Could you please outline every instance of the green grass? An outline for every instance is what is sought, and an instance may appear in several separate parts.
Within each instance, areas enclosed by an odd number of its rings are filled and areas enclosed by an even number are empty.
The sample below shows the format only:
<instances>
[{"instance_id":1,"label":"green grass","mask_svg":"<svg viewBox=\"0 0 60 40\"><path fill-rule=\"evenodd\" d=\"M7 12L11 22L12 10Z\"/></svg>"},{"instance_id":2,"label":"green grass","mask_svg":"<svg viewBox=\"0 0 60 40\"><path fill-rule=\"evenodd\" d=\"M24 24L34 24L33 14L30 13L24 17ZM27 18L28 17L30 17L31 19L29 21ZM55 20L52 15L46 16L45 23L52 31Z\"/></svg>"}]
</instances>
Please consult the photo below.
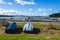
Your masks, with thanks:
<instances>
[{"instance_id":1,"label":"green grass","mask_svg":"<svg viewBox=\"0 0 60 40\"><path fill-rule=\"evenodd\" d=\"M48 36L47 34L38 34L40 35L32 34L27 34L21 33L23 34L1 34L0 36L0 40L60 40L60 35L56 36L58 35L52 35Z\"/></svg>"},{"instance_id":2,"label":"green grass","mask_svg":"<svg viewBox=\"0 0 60 40\"><path fill-rule=\"evenodd\" d=\"M60 25L52 25L52 26L49 24L44 24L36 23L32 23L34 27L38 28L45 27L56 28L54 29L60 30ZM24 27L25 23L17 23L17 27Z\"/></svg>"},{"instance_id":3,"label":"green grass","mask_svg":"<svg viewBox=\"0 0 60 40\"><path fill-rule=\"evenodd\" d=\"M60 30L60 25L53 25L53 29L54 28L58 30Z\"/></svg>"},{"instance_id":4,"label":"green grass","mask_svg":"<svg viewBox=\"0 0 60 40\"><path fill-rule=\"evenodd\" d=\"M47 24L43 24L37 23L33 23L33 26L37 27L41 27L50 26Z\"/></svg>"},{"instance_id":5,"label":"green grass","mask_svg":"<svg viewBox=\"0 0 60 40\"><path fill-rule=\"evenodd\" d=\"M49 35L45 33L33 34L26 34L23 32L20 34L0 34L0 40L60 40L60 35ZM34 27L37 27L41 29L41 27L46 27L44 26L50 27L50 25L46 24L33 23L32 23ZM17 27L23 27L25 23L17 23ZM59 27L57 25L53 25L55 27Z\"/></svg>"},{"instance_id":6,"label":"green grass","mask_svg":"<svg viewBox=\"0 0 60 40\"><path fill-rule=\"evenodd\" d=\"M23 27L25 23L17 23L17 27Z\"/></svg>"},{"instance_id":7,"label":"green grass","mask_svg":"<svg viewBox=\"0 0 60 40\"><path fill-rule=\"evenodd\" d=\"M32 23L34 27L39 27L50 26L48 24L44 24L36 23ZM22 27L26 24L24 23L17 23L18 28L19 27Z\"/></svg>"}]
</instances>

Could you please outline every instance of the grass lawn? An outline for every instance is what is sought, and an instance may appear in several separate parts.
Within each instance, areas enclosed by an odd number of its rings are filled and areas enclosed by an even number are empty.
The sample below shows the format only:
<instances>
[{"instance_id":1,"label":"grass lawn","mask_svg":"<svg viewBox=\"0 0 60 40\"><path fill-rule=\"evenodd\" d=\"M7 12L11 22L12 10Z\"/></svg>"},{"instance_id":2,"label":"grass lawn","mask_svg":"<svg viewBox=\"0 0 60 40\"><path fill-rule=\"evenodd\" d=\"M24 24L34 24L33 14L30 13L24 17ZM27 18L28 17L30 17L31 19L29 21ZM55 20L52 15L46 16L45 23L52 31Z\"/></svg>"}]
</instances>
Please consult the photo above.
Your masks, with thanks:
<instances>
[{"instance_id":1,"label":"grass lawn","mask_svg":"<svg viewBox=\"0 0 60 40\"><path fill-rule=\"evenodd\" d=\"M39 27L50 26L48 24L44 24L36 23L32 23L34 27ZM19 27L22 27L26 24L24 23L17 23L18 28Z\"/></svg>"},{"instance_id":2,"label":"grass lawn","mask_svg":"<svg viewBox=\"0 0 60 40\"><path fill-rule=\"evenodd\" d=\"M33 34L26 34L22 33L20 34L1 34L0 36L0 40L60 40L60 35L50 35L50 36L46 34L37 34L39 35Z\"/></svg>"},{"instance_id":3,"label":"grass lawn","mask_svg":"<svg viewBox=\"0 0 60 40\"><path fill-rule=\"evenodd\" d=\"M38 34L27 34L23 32L19 34L9 34L3 33L5 34L0 34L0 40L60 40L60 34L57 35L53 34L50 35L46 33L41 33L41 32ZM50 25L46 24L33 23L32 23L35 28L39 28L39 30L43 31L41 30L45 27L50 27ZM22 24L18 23L17 24L18 27L22 27L22 29L25 23L20 23ZM58 26L54 25L52 26L56 27ZM60 30L55 30L58 31L60 32ZM1 26L0 29L2 28ZM42 29L42 27L43 27L43 28Z\"/></svg>"}]
</instances>

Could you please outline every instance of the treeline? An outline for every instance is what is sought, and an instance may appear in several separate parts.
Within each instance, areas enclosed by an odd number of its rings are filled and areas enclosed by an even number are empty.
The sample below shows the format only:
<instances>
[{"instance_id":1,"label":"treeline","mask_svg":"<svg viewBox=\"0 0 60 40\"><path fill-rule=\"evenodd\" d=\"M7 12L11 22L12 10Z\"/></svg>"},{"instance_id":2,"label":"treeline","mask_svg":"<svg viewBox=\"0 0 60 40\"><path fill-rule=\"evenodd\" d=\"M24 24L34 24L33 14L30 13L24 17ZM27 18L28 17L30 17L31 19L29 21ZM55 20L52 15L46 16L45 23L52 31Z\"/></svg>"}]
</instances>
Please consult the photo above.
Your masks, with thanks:
<instances>
[{"instance_id":1,"label":"treeline","mask_svg":"<svg viewBox=\"0 0 60 40\"><path fill-rule=\"evenodd\" d=\"M50 17L60 17L60 13L55 13L50 15L48 16Z\"/></svg>"},{"instance_id":2,"label":"treeline","mask_svg":"<svg viewBox=\"0 0 60 40\"><path fill-rule=\"evenodd\" d=\"M0 17L15 17L12 15L0 15Z\"/></svg>"}]
</instances>

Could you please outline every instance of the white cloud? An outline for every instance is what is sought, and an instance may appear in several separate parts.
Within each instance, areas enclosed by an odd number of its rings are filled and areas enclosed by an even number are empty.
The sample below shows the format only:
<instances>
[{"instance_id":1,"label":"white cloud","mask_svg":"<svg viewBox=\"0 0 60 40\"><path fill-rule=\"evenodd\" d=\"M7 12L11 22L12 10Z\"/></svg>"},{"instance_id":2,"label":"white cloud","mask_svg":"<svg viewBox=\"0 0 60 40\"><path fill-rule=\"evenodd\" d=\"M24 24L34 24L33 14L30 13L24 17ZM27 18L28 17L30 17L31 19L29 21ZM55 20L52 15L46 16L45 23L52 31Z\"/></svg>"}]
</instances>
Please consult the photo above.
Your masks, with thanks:
<instances>
[{"instance_id":1,"label":"white cloud","mask_svg":"<svg viewBox=\"0 0 60 40\"><path fill-rule=\"evenodd\" d=\"M43 16L47 16L47 13L43 13Z\"/></svg>"},{"instance_id":2,"label":"white cloud","mask_svg":"<svg viewBox=\"0 0 60 40\"><path fill-rule=\"evenodd\" d=\"M10 2L8 2L9 5L14 5Z\"/></svg>"},{"instance_id":3,"label":"white cloud","mask_svg":"<svg viewBox=\"0 0 60 40\"><path fill-rule=\"evenodd\" d=\"M22 0L14 0L15 2L20 4L23 5L28 5L26 4L34 5L35 4L34 1L30 2Z\"/></svg>"},{"instance_id":4,"label":"white cloud","mask_svg":"<svg viewBox=\"0 0 60 40\"><path fill-rule=\"evenodd\" d=\"M0 8L0 15L19 15L21 13L15 10L11 10L13 9L10 10L7 10L2 8Z\"/></svg>"},{"instance_id":5,"label":"white cloud","mask_svg":"<svg viewBox=\"0 0 60 40\"><path fill-rule=\"evenodd\" d=\"M35 5L34 0L33 1L31 0L30 2L22 0L13 0L16 2L14 3L19 3L21 5L28 5L26 4L30 5L34 5L34 3ZM4 1L2 0L0 0L0 4L2 4L13 5L13 3Z\"/></svg>"},{"instance_id":6,"label":"white cloud","mask_svg":"<svg viewBox=\"0 0 60 40\"><path fill-rule=\"evenodd\" d=\"M40 8L38 8L38 11L42 11L42 9Z\"/></svg>"},{"instance_id":7,"label":"white cloud","mask_svg":"<svg viewBox=\"0 0 60 40\"><path fill-rule=\"evenodd\" d=\"M10 2L6 2L2 0L0 0L0 4L4 4L11 5L13 4Z\"/></svg>"},{"instance_id":8,"label":"white cloud","mask_svg":"<svg viewBox=\"0 0 60 40\"><path fill-rule=\"evenodd\" d=\"M39 12L41 16L48 16L48 12L49 13L54 9L48 8L39 8L36 10L38 14Z\"/></svg>"},{"instance_id":9,"label":"white cloud","mask_svg":"<svg viewBox=\"0 0 60 40\"><path fill-rule=\"evenodd\" d=\"M0 0L0 4L7 4L5 1L1 0Z\"/></svg>"},{"instance_id":10,"label":"white cloud","mask_svg":"<svg viewBox=\"0 0 60 40\"><path fill-rule=\"evenodd\" d=\"M34 9L30 8L28 10L30 11Z\"/></svg>"},{"instance_id":11,"label":"white cloud","mask_svg":"<svg viewBox=\"0 0 60 40\"><path fill-rule=\"evenodd\" d=\"M41 12L42 11L46 11L46 9L38 8L38 10L36 10Z\"/></svg>"},{"instance_id":12,"label":"white cloud","mask_svg":"<svg viewBox=\"0 0 60 40\"><path fill-rule=\"evenodd\" d=\"M50 8L47 10L51 11L53 9Z\"/></svg>"},{"instance_id":13,"label":"white cloud","mask_svg":"<svg viewBox=\"0 0 60 40\"><path fill-rule=\"evenodd\" d=\"M49 8L47 9L45 8L39 8L36 10L41 12L42 11L50 11L54 9Z\"/></svg>"}]
</instances>

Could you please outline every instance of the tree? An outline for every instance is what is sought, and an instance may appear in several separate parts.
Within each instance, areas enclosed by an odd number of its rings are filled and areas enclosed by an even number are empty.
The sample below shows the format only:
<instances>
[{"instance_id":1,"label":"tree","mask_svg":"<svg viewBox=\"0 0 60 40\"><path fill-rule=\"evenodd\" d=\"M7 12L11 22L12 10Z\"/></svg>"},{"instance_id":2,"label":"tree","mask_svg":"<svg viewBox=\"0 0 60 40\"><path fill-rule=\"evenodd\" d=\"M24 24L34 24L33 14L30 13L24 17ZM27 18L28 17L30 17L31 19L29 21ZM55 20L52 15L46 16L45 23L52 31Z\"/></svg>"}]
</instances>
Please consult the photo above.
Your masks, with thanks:
<instances>
[{"instance_id":1,"label":"tree","mask_svg":"<svg viewBox=\"0 0 60 40\"><path fill-rule=\"evenodd\" d=\"M55 13L50 15L48 16L50 17L60 17L60 13Z\"/></svg>"},{"instance_id":2,"label":"tree","mask_svg":"<svg viewBox=\"0 0 60 40\"><path fill-rule=\"evenodd\" d=\"M49 17L53 17L57 19L55 20L58 21L58 17L60 17L60 13L56 13L49 15Z\"/></svg>"}]
</instances>

